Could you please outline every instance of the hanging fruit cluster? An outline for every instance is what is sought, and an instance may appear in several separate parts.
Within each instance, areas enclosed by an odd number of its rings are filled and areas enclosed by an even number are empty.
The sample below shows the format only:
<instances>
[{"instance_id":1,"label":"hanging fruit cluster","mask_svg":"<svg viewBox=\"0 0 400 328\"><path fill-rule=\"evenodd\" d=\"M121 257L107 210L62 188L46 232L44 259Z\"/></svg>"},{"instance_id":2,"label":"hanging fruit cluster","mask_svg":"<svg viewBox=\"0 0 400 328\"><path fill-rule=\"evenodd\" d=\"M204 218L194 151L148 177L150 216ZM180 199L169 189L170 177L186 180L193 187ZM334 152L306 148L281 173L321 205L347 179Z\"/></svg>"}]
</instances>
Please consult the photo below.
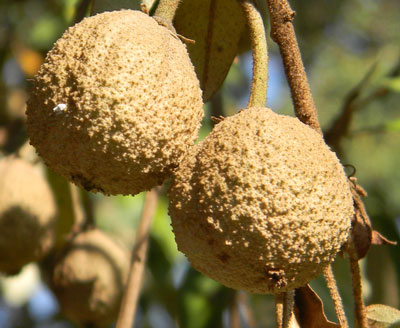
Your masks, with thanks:
<instances>
[{"instance_id":1,"label":"hanging fruit cluster","mask_svg":"<svg viewBox=\"0 0 400 328\"><path fill-rule=\"evenodd\" d=\"M69 28L55 44L35 77L27 106L27 124L30 142L48 167L71 182L89 191L113 195L135 195L160 185L172 177L168 195L170 204L169 211L177 245L197 270L228 287L255 293L273 293L284 308L277 317L278 327L295 321L293 290L303 288L318 275L327 272L339 252L347 249L351 254L355 242L353 233L355 188L347 178L337 157L324 142L300 58L293 47L289 53L282 50L283 60L292 62L293 72L287 67L297 118L277 114L265 107L266 100L268 59L264 24L256 5L251 1L224 0L213 4L206 1L181 1L161 0L152 18L146 11L122 10L96 14ZM74 226L65 240L59 240L61 222L57 222L57 204L43 176L21 159L7 158L0 161L0 272L14 274L30 261L43 261L43 275L59 300L63 313L78 324L100 326L109 324L117 318L128 274L129 254L92 225ZM250 38L253 57L253 81L248 106L231 117L221 118L207 138L195 145L203 115L203 103L219 90L245 37ZM273 39L279 42L282 32L275 16L292 12L288 7L273 8L276 1L269 1ZM215 20L214 34L204 33L211 7ZM339 305L335 304L341 326L347 326ZM292 43L289 16L286 43Z\"/></svg>"}]
</instances>

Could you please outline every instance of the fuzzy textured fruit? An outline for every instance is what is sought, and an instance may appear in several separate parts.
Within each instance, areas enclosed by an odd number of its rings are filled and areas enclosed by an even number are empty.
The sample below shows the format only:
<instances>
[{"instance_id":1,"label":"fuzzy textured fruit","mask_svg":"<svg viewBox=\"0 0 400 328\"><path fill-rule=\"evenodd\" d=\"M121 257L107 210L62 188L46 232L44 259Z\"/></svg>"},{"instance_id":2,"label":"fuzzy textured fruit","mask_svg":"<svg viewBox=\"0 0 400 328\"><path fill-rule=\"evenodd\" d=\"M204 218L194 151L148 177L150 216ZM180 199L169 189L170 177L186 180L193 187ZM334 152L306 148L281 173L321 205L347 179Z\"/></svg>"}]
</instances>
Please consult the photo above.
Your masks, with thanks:
<instances>
[{"instance_id":1,"label":"fuzzy textured fruit","mask_svg":"<svg viewBox=\"0 0 400 328\"><path fill-rule=\"evenodd\" d=\"M42 175L39 169L20 159L13 157L0 159L0 273L8 274L12 275L18 273L23 266L30 262L37 261L47 254L54 244L55 239L56 207L52 193L45 179Z\"/></svg>"},{"instance_id":2,"label":"fuzzy textured fruit","mask_svg":"<svg viewBox=\"0 0 400 328\"><path fill-rule=\"evenodd\" d=\"M208 137L195 148L178 169L169 193L170 199L169 210L178 247L187 257L197 270L229 287L257 293L279 293L304 285L317 276L333 260L348 236L353 209L351 192L342 167L334 153L327 147L319 134L295 118L276 114L265 108L250 108L224 120L216 126Z\"/></svg>"},{"instance_id":3,"label":"fuzzy textured fruit","mask_svg":"<svg viewBox=\"0 0 400 328\"><path fill-rule=\"evenodd\" d=\"M102 192L106 194L135 194L161 184L179 164L196 138L203 114L201 89L184 44L168 29L157 24L154 19L139 11L123 10L103 13L88 18L68 29L56 43L36 76L27 106L28 133L32 144L49 167L59 174L88 190Z\"/></svg>"},{"instance_id":4,"label":"fuzzy textured fruit","mask_svg":"<svg viewBox=\"0 0 400 328\"><path fill-rule=\"evenodd\" d=\"M79 234L74 238L71 244L67 247L62 256L58 258L47 276L50 286L60 303L62 313L71 320L85 327L91 325L102 327L106 326L116 319L121 301L129 267L129 257L128 252L119 246L100 230L94 229Z\"/></svg>"}]
</instances>

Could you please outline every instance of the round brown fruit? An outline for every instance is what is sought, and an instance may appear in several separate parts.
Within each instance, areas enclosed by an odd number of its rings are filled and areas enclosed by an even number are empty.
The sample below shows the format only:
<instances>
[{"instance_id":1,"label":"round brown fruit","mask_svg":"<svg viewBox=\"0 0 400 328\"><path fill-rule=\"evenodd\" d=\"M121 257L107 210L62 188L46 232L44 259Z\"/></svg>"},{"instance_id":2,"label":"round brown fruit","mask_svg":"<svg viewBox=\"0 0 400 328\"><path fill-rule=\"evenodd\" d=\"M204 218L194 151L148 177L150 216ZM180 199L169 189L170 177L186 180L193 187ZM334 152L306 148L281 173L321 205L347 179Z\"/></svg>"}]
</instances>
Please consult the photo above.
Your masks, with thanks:
<instances>
[{"instance_id":1,"label":"round brown fruit","mask_svg":"<svg viewBox=\"0 0 400 328\"><path fill-rule=\"evenodd\" d=\"M8 157L0 160L0 272L9 275L18 273L25 264L42 259L50 250L53 246L55 241L56 219L57 212L55 202L51 191L45 179L38 168L20 159L13 157Z\"/></svg>"},{"instance_id":2,"label":"round brown fruit","mask_svg":"<svg viewBox=\"0 0 400 328\"><path fill-rule=\"evenodd\" d=\"M50 51L34 80L27 107L27 119L30 141L48 166L59 174L88 190L108 194L135 194L161 184L179 164L196 138L203 114L201 89L185 46L173 32L159 25L154 19L139 11L122 10L102 13L88 18L67 30Z\"/></svg>"},{"instance_id":3,"label":"round brown fruit","mask_svg":"<svg viewBox=\"0 0 400 328\"><path fill-rule=\"evenodd\" d=\"M105 234L96 228L79 234L73 239L71 243L64 251L61 257L56 260L49 271L47 265L44 269L46 277L60 304L62 313L71 320L85 327L91 325L102 327L106 326L116 319L121 301L129 267L129 257L128 252L119 246Z\"/></svg>"},{"instance_id":4,"label":"round brown fruit","mask_svg":"<svg viewBox=\"0 0 400 328\"><path fill-rule=\"evenodd\" d=\"M328 148L319 134L295 118L279 115L266 108L248 108L216 125L210 135L194 149L177 170L169 195L170 203L169 211L178 248L185 254L197 270L229 287L257 293L280 293L302 286L317 276L332 261L348 237L353 209L353 203L349 185L342 166L333 152Z\"/></svg>"}]
</instances>

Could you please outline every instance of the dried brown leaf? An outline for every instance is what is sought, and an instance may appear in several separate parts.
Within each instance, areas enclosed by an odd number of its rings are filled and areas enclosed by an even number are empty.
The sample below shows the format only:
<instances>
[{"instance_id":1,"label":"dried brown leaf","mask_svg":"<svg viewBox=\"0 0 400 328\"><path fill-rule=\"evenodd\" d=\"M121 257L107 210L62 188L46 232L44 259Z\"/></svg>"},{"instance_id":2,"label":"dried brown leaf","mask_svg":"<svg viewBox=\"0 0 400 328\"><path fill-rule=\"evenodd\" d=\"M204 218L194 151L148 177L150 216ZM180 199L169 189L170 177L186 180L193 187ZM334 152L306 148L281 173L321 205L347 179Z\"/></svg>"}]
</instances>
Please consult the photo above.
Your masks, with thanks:
<instances>
[{"instance_id":1,"label":"dried brown leaf","mask_svg":"<svg viewBox=\"0 0 400 328\"><path fill-rule=\"evenodd\" d=\"M330 321L326 318L323 307L323 303L321 299L313 290L308 284L304 287L296 288L295 294L296 318L301 328L340 328L340 325Z\"/></svg>"},{"instance_id":2,"label":"dried brown leaf","mask_svg":"<svg viewBox=\"0 0 400 328\"><path fill-rule=\"evenodd\" d=\"M356 212L356 214L352 223L352 230L353 240L357 253L358 259L365 257L370 247L372 240L372 230L371 225L367 223L360 217L359 213Z\"/></svg>"},{"instance_id":3,"label":"dried brown leaf","mask_svg":"<svg viewBox=\"0 0 400 328\"><path fill-rule=\"evenodd\" d=\"M193 0L181 2L174 19L174 26L178 34L195 41L195 44L187 44L188 51L200 82L201 87L203 91L203 100L206 101L220 88L238 51L239 42L245 30L246 22L238 1L234 0Z\"/></svg>"},{"instance_id":4,"label":"dried brown leaf","mask_svg":"<svg viewBox=\"0 0 400 328\"><path fill-rule=\"evenodd\" d=\"M391 241L389 240L385 237L375 230L373 230L372 233L372 237L371 244L376 245L388 245L386 244L393 245L397 245L397 242Z\"/></svg>"},{"instance_id":5,"label":"dried brown leaf","mask_svg":"<svg viewBox=\"0 0 400 328\"><path fill-rule=\"evenodd\" d=\"M371 223L362 200L362 197L366 197L367 194L363 188L357 184L357 181L355 177L349 177L350 185L352 192L354 203L355 214L353 218L352 226L352 230L353 240L357 253L358 259L365 257L371 245L384 245L388 244L392 245L396 245L396 243L389 240L375 230L372 229Z\"/></svg>"}]
</instances>

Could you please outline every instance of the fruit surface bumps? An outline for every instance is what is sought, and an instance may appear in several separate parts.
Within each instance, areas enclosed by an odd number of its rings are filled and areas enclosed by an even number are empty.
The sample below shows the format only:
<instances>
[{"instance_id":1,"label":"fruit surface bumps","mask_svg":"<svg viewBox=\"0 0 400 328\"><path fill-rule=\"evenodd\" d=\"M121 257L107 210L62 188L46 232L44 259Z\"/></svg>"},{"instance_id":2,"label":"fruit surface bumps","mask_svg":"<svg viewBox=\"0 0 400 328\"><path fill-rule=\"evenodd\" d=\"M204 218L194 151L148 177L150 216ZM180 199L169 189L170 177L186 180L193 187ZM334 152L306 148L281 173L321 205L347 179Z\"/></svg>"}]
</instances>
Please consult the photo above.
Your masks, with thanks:
<instances>
[{"instance_id":1,"label":"fruit surface bumps","mask_svg":"<svg viewBox=\"0 0 400 328\"><path fill-rule=\"evenodd\" d=\"M88 190L102 192L106 194L135 194L161 184L178 165L196 138L203 114L201 89L185 46L173 33L142 12L129 10L102 13L85 19L65 32L48 54L34 81L27 108L28 133L31 141L48 166L56 172Z\"/></svg>"},{"instance_id":2,"label":"fruit surface bumps","mask_svg":"<svg viewBox=\"0 0 400 328\"><path fill-rule=\"evenodd\" d=\"M10 275L18 273L23 266L27 263L40 260L53 247L55 239L56 207L52 193L45 179L42 175L39 169L20 159L13 157L8 157L0 160L0 273L10 274Z\"/></svg>"},{"instance_id":3,"label":"fruit surface bumps","mask_svg":"<svg viewBox=\"0 0 400 328\"><path fill-rule=\"evenodd\" d=\"M178 248L182 251L197 270L229 287L257 293L279 293L304 285L317 276L333 260L348 236L353 209L351 193L342 167L334 153L327 147L319 134L295 118L276 114L265 108L250 108L224 120L215 127L208 137L195 148L178 169L169 193L170 203L169 211Z\"/></svg>"},{"instance_id":4,"label":"fruit surface bumps","mask_svg":"<svg viewBox=\"0 0 400 328\"><path fill-rule=\"evenodd\" d=\"M98 229L94 229L78 234L62 255L56 262L51 272L50 279L50 287L54 292L60 304L62 313L71 320L83 326L94 325L98 327L106 326L116 319L123 293L129 266L129 259L128 252L115 243L112 239Z\"/></svg>"}]
</instances>

